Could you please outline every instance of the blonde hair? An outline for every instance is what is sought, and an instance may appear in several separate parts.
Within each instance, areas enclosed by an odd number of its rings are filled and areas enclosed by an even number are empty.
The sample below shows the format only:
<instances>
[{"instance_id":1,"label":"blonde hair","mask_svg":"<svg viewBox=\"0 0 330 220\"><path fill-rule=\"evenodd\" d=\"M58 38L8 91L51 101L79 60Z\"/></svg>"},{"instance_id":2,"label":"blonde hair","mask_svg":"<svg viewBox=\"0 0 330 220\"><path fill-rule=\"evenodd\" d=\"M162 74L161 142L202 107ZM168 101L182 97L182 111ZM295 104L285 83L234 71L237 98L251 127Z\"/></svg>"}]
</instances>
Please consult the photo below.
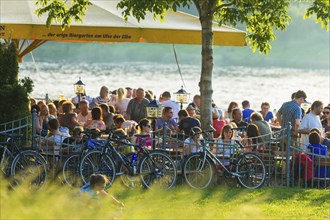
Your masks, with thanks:
<instances>
[{"instance_id":1,"label":"blonde hair","mask_svg":"<svg viewBox=\"0 0 330 220\"><path fill-rule=\"evenodd\" d=\"M124 98L125 94L125 92L123 88L119 88L117 91L118 100L120 100L120 101Z\"/></svg>"}]
</instances>

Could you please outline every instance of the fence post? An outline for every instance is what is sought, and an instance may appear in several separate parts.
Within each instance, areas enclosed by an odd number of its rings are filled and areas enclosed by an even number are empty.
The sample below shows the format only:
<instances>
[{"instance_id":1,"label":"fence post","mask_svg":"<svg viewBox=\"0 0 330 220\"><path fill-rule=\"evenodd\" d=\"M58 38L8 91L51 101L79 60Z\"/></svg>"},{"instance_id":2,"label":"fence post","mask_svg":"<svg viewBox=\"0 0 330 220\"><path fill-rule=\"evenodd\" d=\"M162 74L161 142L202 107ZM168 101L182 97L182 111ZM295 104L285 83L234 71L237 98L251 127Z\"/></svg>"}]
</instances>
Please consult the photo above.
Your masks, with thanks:
<instances>
[{"instance_id":1,"label":"fence post","mask_svg":"<svg viewBox=\"0 0 330 220\"><path fill-rule=\"evenodd\" d=\"M49 102L49 97L47 92L46 94L45 101L47 105Z\"/></svg>"},{"instance_id":2,"label":"fence post","mask_svg":"<svg viewBox=\"0 0 330 220\"><path fill-rule=\"evenodd\" d=\"M166 127L167 123L165 122L164 121L163 128L163 135L162 140L163 138L162 143L162 149L166 149L166 139L167 125Z\"/></svg>"},{"instance_id":3,"label":"fence post","mask_svg":"<svg viewBox=\"0 0 330 220\"><path fill-rule=\"evenodd\" d=\"M289 187L290 185L290 154L291 138L291 132L292 126L291 128L291 123L288 123L286 130L287 128L287 141L286 146L287 144L286 149L286 186Z\"/></svg>"},{"instance_id":4,"label":"fence post","mask_svg":"<svg viewBox=\"0 0 330 220\"><path fill-rule=\"evenodd\" d=\"M35 141L36 133L36 125L37 113L36 109L33 109L32 114L32 139L31 137L32 143L32 147L35 147L36 146L36 142L35 144L36 140Z\"/></svg>"}]
</instances>

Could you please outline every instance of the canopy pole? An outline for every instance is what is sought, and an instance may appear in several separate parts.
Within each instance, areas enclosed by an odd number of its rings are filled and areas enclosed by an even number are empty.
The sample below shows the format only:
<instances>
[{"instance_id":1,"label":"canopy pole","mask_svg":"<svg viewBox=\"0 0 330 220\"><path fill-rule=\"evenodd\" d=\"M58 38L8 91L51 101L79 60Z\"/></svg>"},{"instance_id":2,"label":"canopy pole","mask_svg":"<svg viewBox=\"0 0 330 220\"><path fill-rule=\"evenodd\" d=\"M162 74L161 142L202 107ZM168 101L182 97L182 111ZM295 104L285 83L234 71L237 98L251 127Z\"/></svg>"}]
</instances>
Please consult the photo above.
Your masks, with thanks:
<instances>
[{"instance_id":1,"label":"canopy pole","mask_svg":"<svg viewBox=\"0 0 330 220\"><path fill-rule=\"evenodd\" d=\"M19 49L17 51L18 58L18 62L20 62L20 64L23 60L23 56L24 56L33 50L40 46L46 42L48 41L46 40L33 40L31 44L29 45L23 50L23 48L27 41L25 38L22 43L19 46L19 41L21 41L17 39L13 39L13 41Z\"/></svg>"}]
</instances>

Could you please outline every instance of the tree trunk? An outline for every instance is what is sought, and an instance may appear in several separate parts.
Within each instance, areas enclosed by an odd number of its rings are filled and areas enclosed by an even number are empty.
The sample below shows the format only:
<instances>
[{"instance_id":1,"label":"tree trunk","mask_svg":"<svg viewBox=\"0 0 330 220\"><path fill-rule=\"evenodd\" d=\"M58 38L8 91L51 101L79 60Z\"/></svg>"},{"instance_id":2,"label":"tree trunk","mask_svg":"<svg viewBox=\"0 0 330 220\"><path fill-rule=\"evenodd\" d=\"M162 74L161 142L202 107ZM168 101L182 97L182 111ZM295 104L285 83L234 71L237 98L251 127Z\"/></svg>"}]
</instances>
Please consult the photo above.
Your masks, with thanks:
<instances>
[{"instance_id":1,"label":"tree trunk","mask_svg":"<svg viewBox=\"0 0 330 220\"><path fill-rule=\"evenodd\" d=\"M213 41L212 24L212 20L213 16L211 12L212 8L211 4L207 1L203 1L207 3L202 3L200 10L200 19L202 30L202 61L201 76L199 84L201 97L201 124L203 129L210 129L210 125L212 125L212 108L211 103L213 91L212 88L212 81L213 59Z\"/></svg>"}]
</instances>

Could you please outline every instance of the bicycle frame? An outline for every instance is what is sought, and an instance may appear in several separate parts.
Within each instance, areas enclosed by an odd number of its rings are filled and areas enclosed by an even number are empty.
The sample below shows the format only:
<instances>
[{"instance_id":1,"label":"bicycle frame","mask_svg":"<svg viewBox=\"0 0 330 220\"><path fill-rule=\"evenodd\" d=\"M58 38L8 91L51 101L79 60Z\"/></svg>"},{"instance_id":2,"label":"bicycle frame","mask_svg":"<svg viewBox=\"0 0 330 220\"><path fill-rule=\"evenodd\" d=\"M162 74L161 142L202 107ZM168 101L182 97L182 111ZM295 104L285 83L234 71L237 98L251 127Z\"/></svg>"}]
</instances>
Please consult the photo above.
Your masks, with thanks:
<instances>
[{"instance_id":1,"label":"bicycle frame","mask_svg":"<svg viewBox=\"0 0 330 220\"><path fill-rule=\"evenodd\" d=\"M233 175L231 176L241 177L241 175L235 172L230 171L221 161L221 160L208 149L208 145L211 144L217 144L219 143L207 141L207 137L204 142L202 147L203 149L203 151L199 153L203 154L203 163L201 167L203 167L207 156L208 156L216 162L216 164L220 165L223 170L228 174ZM240 142L236 141L234 142L236 143L235 145L223 143L222 145L226 146L233 146L234 148L234 155L236 152L240 152L239 148L236 145L237 143L240 147L244 148L244 147ZM205 131L201 133L204 134L208 137L208 133L211 131ZM229 158L233 159L233 155ZM242 155L242 153L239 154Z\"/></svg>"}]
</instances>

